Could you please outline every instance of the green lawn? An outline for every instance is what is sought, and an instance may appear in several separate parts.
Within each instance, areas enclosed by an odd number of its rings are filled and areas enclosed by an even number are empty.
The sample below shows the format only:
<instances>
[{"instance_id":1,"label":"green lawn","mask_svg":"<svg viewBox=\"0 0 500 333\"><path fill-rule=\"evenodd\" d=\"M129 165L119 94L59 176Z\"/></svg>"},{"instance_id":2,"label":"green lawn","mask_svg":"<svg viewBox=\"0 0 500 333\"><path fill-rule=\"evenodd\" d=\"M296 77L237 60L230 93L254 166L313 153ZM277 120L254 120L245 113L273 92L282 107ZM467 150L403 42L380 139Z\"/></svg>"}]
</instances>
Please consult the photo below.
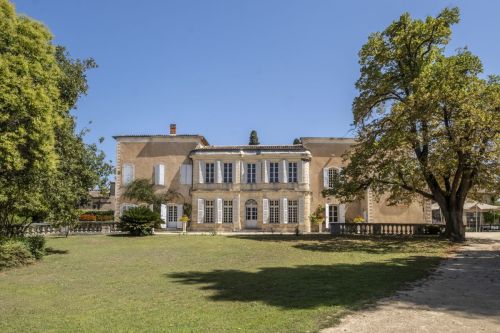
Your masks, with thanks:
<instances>
[{"instance_id":1,"label":"green lawn","mask_svg":"<svg viewBox=\"0 0 500 333\"><path fill-rule=\"evenodd\" d=\"M342 315L402 287L404 283L423 277L430 268L434 266L450 247L447 243L435 240L405 240L334 239L324 236L163 236L140 238L101 236L76 236L68 238L50 238L47 245L53 249L52 253L34 265L0 272L0 332L276 332L313 331L332 324Z\"/></svg>"}]
</instances>

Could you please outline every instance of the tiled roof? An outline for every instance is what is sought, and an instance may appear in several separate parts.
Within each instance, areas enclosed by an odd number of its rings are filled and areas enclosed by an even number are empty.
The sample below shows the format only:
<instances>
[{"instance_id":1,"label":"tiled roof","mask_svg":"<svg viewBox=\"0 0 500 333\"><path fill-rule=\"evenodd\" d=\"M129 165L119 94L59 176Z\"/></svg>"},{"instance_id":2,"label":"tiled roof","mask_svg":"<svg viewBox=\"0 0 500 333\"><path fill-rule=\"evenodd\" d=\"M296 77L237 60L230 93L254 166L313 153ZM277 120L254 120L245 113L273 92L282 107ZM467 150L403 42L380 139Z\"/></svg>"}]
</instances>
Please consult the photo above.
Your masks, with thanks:
<instances>
[{"instance_id":1,"label":"tiled roof","mask_svg":"<svg viewBox=\"0 0 500 333\"><path fill-rule=\"evenodd\" d=\"M163 138L161 137L170 138L182 137L187 138L197 138L201 139L202 142L207 145L209 144L205 137L201 135L195 134L179 134L175 135L163 134L131 134L127 135L117 135L113 136L114 139L123 138L135 138L133 137L140 138Z\"/></svg>"},{"instance_id":2,"label":"tiled roof","mask_svg":"<svg viewBox=\"0 0 500 333\"><path fill-rule=\"evenodd\" d=\"M202 135L190 134L180 134L176 135L162 134L131 134L127 135L117 135L113 136L113 138L130 137L198 137L203 137Z\"/></svg>"},{"instance_id":3,"label":"tiled roof","mask_svg":"<svg viewBox=\"0 0 500 333\"><path fill-rule=\"evenodd\" d=\"M237 150L256 151L262 150L273 151L308 151L301 143L296 145L246 145L224 146L208 146L196 148L192 151L233 151Z\"/></svg>"}]
</instances>

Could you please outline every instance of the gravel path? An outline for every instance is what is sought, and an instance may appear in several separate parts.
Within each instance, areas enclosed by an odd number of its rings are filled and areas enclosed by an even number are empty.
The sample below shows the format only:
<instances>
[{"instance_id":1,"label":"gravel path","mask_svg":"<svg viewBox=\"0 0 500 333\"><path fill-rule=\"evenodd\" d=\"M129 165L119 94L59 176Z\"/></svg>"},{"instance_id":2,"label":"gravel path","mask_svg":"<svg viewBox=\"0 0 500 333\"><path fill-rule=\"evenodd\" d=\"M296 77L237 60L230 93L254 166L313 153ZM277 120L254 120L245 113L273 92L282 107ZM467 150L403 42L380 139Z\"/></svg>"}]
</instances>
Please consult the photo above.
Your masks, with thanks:
<instances>
[{"instance_id":1,"label":"gravel path","mask_svg":"<svg viewBox=\"0 0 500 333\"><path fill-rule=\"evenodd\" d=\"M374 307L357 312L344 318L339 325L322 331L323 333L346 332L385 332L500 332L500 233L472 233L466 234L469 240L467 245L463 246L457 254L442 263L435 273L409 290L403 291L392 297L379 301Z\"/></svg>"}]
</instances>

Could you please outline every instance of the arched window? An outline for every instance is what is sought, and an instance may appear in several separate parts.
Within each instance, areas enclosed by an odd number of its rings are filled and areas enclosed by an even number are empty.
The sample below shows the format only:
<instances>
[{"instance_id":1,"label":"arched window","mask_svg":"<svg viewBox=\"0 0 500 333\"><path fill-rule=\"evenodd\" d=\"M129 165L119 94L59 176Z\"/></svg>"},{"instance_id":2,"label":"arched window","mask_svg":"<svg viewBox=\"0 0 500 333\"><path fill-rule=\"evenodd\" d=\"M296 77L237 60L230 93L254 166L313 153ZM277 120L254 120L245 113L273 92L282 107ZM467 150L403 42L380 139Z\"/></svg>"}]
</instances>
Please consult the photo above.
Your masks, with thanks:
<instances>
[{"instance_id":1,"label":"arched window","mask_svg":"<svg viewBox=\"0 0 500 333\"><path fill-rule=\"evenodd\" d=\"M249 200L247 200L245 204L245 214L246 220L251 221L256 221L258 217L257 212L257 203L255 200L251 199Z\"/></svg>"}]
</instances>

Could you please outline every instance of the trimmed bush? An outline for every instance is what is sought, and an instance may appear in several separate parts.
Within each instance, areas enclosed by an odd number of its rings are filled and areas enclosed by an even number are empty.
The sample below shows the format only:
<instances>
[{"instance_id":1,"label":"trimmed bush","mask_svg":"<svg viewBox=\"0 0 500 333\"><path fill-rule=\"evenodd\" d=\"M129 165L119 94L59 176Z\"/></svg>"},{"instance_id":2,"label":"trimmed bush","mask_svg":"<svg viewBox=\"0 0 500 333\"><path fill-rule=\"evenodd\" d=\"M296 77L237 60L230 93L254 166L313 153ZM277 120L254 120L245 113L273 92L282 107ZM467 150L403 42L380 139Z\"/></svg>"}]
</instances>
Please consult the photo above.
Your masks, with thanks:
<instances>
[{"instance_id":1,"label":"trimmed bush","mask_svg":"<svg viewBox=\"0 0 500 333\"><path fill-rule=\"evenodd\" d=\"M82 214L81 216L80 214L79 220L82 221L96 221L96 216L91 214Z\"/></svg>"},{"instance_id":2,"label":"trimmed bush","mask_svg":"<svg viewBox=\"0 0 500 333\"><path fill-rule=\"evenodd\" d=\"M22 239L26 245L28 249L33 256L33 257L37 259L41 259L45 254L45 246L46 242L44 236L40 235L37 235L33 236L29 236Z\"/></svg>"},{"instance_id":3,"label":"trimmed bush","mask_svg":"<svg viewBox=\"0 0 500 333\"><path fill-rule=\"evenodd\" d=\"M135 207L128 210L121 216L120 230L128 232L132 235L137 236L144 236L153 234L154 228L159 226L161 222L160 214L156 212L151 211L148 207L142 206L138 206L140 207Z\"/></svg>"},{"instance_id":4,"label":"trimmed bush","mask_svg":"<svg viewBox=\"0 0 500 333\"><path fill-rule=\"evenodd\" d=\"M10 239L4 240L0 243L0 271L7 268L16 267L28 264L33 261L33 257L24 241L17 239Z\"/></svg>"},{"instance_id":5,"label":"trimmed bush","mask_svg":"<svg viewBox=\"0 0 500 333\"><path fill-rule=\"evenodd\" d=\"M112 221L114 220L114 216L112 215L96 215L96 221Z\"/></svg>"}]
</instances>

